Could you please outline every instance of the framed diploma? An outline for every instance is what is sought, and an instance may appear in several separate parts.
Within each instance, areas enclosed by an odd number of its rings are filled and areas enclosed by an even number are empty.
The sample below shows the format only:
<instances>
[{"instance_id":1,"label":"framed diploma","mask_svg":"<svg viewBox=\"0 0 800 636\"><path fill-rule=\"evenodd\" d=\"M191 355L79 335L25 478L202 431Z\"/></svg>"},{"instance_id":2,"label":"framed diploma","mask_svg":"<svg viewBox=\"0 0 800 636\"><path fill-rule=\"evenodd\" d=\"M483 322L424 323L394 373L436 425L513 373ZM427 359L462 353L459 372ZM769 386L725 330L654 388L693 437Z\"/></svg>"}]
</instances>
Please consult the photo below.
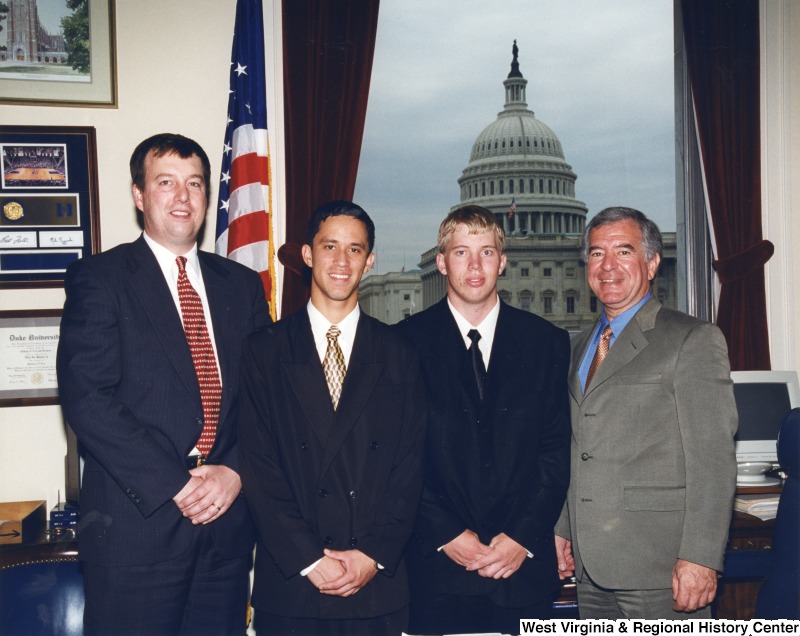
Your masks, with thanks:
<instances>
[{"instance_id":1,"label":"framed diploma","mask_svg":"<svg viewBox=\"0 0 800 636\"><path fill-rule=\"evenodd\" d=\"M56 355L59 338L60 319L62 310L49 310L0 311L0 407L54 404L59 404L56 370Z\"/></svg>"},{"instance_id":2,"label":"framed diploma","mask_svg":"<svg viewBox=\"0 0 800 636\"><path fill-rule=\"evenodd\" d=\"M0 126L0 288L63 287L64 274L70 263L86 255L100 251L97 178L96 140L94 127L62 127Z\"/></svg>"}]
</instances>

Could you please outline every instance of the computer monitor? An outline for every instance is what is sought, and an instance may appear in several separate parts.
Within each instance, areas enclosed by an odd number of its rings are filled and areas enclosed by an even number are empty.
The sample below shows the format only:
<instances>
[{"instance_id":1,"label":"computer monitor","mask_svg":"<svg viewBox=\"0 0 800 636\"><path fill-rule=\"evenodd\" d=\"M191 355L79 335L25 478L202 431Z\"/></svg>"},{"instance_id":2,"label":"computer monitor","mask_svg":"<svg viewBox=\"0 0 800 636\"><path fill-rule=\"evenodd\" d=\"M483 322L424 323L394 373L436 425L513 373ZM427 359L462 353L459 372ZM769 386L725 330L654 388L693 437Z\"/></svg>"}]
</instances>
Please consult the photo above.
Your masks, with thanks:
<instances>
[{"instance_id":1,"label":"computer monitor","mask_svg":"<svg viewBox=\"0 0 800 636\"><path fill-rule=\"evenodd\" d=\"M800 406L800 389L797 373L793 371L733 371L731 375L739 419L738 431L735 438L735 445L737 464L737 486L758 486L778 483L778 479L770 479L764 474L777 466L777 449L776 442L781 422L791 409Z\"/></svg>"}]
</instances>

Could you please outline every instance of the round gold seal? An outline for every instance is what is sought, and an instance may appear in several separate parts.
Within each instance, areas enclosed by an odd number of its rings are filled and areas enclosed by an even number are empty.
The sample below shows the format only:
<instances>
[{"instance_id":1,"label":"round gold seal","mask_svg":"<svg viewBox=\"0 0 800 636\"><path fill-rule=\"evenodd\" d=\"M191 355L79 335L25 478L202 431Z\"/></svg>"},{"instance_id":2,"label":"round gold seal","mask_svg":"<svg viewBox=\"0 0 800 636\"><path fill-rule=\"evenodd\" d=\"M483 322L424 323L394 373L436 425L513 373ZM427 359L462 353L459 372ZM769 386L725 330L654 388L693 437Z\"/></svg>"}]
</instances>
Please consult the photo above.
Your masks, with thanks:
<instances>
[{"instance_id":1,"label":"round gold seal","mask_svg":"<svg viewBox=\"0 0 800 636\"><path fill-rule=\"evenodd\" d=\"M34 372L31 376L31 383L37 385L42 384L44 380L44 377L42 373L38 372Z\"/></svg>"},{"instance_id":2,"label":"round gold seal","mask_svg":"<svg viewBox=\"0 0 800 636\"><path fill-rule=\"evenodd\" d=\"M24 211L22 205L17 202L13 201L8 203L3 207L3 211L6 218L12 221L18 220L24 216Z\"/></svg>"}]
</instances>

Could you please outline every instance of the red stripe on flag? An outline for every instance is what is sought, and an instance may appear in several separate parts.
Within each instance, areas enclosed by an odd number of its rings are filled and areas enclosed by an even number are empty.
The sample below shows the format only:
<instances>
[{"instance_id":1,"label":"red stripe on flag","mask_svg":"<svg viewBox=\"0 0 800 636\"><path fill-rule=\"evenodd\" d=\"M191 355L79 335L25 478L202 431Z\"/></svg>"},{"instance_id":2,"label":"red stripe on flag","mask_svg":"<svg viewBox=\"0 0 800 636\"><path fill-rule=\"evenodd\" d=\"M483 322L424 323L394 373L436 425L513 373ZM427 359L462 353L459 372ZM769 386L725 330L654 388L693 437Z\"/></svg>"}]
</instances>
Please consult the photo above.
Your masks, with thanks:
<instances>
[{"instance_id":1,"label":"red stripe on flag","mask_svg":"<svg viewBox=\"0 0 800 636\"><path fill-rule=\"evenodd\" d=\"M252 213L246 214L233 220L229 225L228 232L228 252L230 253L242 246L252 243L262 241L269 241L269 215L264 211L258 211Z\"/></svg>"},{"instance_id":2,"label":"red stripe on flag","mask_svg":"<svg viewBox=\"0 0 800 636\"><path fill-rule=\"evenodd\" d=\"M234 159L231 165L231 179L230 190L231 192L244 185L255 183L260 183L263 185L269 185L269 157L264 156L260 156L255 153L249 153L241 156Z\"/></svg>"}]
</instances>

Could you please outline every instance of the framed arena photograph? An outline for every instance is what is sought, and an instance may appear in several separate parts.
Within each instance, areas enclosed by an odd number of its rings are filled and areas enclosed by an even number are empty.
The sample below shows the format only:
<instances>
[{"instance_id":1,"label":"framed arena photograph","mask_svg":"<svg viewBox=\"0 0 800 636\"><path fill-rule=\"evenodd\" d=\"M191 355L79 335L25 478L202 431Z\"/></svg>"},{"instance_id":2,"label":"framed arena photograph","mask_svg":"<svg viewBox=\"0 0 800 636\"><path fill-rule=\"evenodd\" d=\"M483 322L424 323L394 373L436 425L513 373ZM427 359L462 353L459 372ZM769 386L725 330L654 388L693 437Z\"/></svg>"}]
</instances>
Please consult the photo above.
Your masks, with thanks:
<instances>
[{"instance_id":1,"label":"framed arena photograph","mask_svg":"<svg viewBox=\"0 0 800 636\"><path fill-rule=\"evenodd\" d=\"M91 127L0 126L0 288L55 287L63 286L65 271L71 262L100 250L96 144L95 129Z\"/></svg>"}]
</instances>

